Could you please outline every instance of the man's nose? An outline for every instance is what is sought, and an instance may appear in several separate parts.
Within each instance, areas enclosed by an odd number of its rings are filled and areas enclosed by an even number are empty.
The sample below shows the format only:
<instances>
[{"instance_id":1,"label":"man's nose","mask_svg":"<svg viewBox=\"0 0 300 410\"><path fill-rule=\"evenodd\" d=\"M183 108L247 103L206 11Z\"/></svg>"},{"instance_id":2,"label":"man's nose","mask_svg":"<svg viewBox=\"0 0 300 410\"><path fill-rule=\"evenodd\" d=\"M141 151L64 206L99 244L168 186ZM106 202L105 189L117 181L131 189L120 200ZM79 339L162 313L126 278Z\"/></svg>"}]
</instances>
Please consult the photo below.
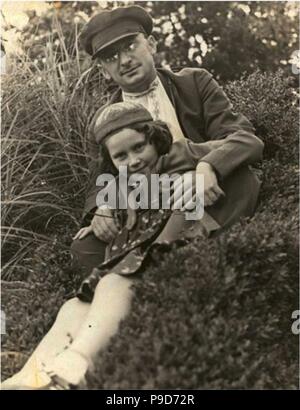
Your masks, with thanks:
<instances>
[{"instance_id":1,"label":"man's nose","mask_svg":"<svg viewBox=\"0 0 300 410\"><path fill-rule=\"evenodd\" d=\"M119 62L121 66L128 65L131 61L131 57L128 53L124 51L120 51L119 54Z\"/></svg>"}]
</instances>

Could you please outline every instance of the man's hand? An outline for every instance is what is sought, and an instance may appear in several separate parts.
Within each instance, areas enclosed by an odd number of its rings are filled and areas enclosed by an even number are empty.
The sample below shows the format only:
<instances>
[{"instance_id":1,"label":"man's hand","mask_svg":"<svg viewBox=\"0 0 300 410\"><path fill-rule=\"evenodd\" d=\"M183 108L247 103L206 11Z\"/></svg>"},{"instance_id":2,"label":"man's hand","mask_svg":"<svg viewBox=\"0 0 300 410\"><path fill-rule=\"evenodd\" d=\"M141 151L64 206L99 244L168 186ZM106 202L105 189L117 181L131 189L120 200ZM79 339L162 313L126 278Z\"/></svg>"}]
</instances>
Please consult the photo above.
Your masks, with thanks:
<instances>
[{"instance_id":1,"label":"man's hand","mask_svg":"<svg viewBox=\"0 0 300 410\"><path fill-rule=\"evenodd\" d=\"M108 242L116 236L118 232L118 230L111 210L107 208L101 208L101 207L97 209L91 223L91 225L80 229L72 239L82 239L92 232L94 233L96 237L105 242Z\"/></svg>"},{"instance_id":2,"label":"man's hand","mask_svg":"<svg viewBox=\"0 0 300 410\"><path fill-rule=\"evenodd\" d=\"M203 175L204 179L204 206L210 206L214 204L221 196L225 196L225 194L221 188L219 187L216 175L211 165L205 162L199 162L196 168L196 172L193 176L193 182L191 188L184 192L184 195L182 195L183 188L182 185L182 179L180 178L174 182L174 191L172 196L170 200L171 205L174 202L171 209L178 209L182 203L183 207L182 210L186 210L191 211L195 206L195 202L197 192L196 187L196 174L198 173Z\"/></svg>"},{"instance_id":3,"label":"man's hand","mask_svg":"<svg viewBox=\"0 0 300 410\"><path fill-rule=\"evenodd\" d=\"M96 211L94 216L91 222L91 225L93 232L97 238L105 242L110 242L118 233L118 229L113 214L112 210L106 207L99 207Z\"/></svg>"},{"instance_id":4,"label":"man's hand","mask_svg":"<svg viewBox=\"0 0 300 410\"><path fill-rule=\"evenodd\" d=\"M200 161L196 168L196 173L203 174L204 178L204 203L205 207L213 205L221 196L225 196L225 194L218 184L217 177L214 170L210 164L205 162Z\"/></svg>"}]
</instances>

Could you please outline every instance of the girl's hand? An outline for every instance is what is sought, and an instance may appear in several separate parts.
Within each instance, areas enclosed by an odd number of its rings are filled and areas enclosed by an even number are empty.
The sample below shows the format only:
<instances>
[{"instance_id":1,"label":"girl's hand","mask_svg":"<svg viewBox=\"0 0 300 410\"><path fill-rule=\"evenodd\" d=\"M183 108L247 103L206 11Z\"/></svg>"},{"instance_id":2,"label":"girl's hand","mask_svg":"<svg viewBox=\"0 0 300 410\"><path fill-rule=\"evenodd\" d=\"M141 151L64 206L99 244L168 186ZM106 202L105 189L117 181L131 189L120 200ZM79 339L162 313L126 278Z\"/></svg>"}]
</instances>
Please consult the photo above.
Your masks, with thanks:
<instances>
[{"instance_id":1,"label":"girl's hand","mask_svg":"<svg viewBox=\"0 0 300 410\"><path fill-rule=\"evenodd\" d=\"M85 227L80 229L73 238L73 240L78 239L79 239L79 240L84 238L85 237L89 234L93 232L92 226L91 225L87 227Z\"/></svg>"}]
</instances>

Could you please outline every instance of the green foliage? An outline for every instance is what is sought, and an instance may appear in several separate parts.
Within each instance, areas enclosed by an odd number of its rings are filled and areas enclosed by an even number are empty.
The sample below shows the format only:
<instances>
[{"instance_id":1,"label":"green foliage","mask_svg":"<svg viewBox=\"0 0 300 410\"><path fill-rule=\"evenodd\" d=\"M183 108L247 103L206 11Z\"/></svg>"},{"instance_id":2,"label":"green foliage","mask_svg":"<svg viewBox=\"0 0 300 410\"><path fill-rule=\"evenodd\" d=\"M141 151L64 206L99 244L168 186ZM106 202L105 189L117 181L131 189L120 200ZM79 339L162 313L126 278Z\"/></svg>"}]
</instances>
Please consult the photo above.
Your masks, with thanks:
<instances>
[{"instance_id":1,"label":"green foliage","mask_svg":"<svg viewBox=\"0 0 300 410\"><path fill-rule=\"evenodd\" d=\"M293 52L298 48L298 37L299 15L297 2L259 2L249 1L239 2L199 1L171 2L167 1L139 2L128 1L127 4L138 4L147 9L154 19L154 34L158 41L157 65L168 65L172 67L191 66L201 66L213 73L216 78L223 82L230 80L239 79L243 72L249 74L258 69L265 71L275 71L282 67L287 73L291 72L289 61ZM53 19L61 24L66 47L70 56L79 53L74 45L79 32L88 18L99 11L101 7L114 8L125 3L117 1L103 3L94 1L88 2L55 2L54 7L49 10L41 17L36 16L34 12L30 12L30 22L22 33L22 45L32 60L37 60L42 66L43 47L46 45L50 32L54 42L58 43L59 49L60 34L53 24ZM86 58L83 51L79 50L80 58Z\"/></svg>"},{"instance_id":2,"label":"green foliage","mask_svg":"<svg viewBox=\"0 0 300 410\"><path fill-rule=\"evenodd\" d=\"M247 116L254 126L256 130L256 135L260 137L265 143L264 157L269 159L276 158L281 161L288 161L296 164L298 161L298 136L299 123L298 118L299 114L298 107L298 102L299 96L294 88L295 86L293 77L287 77L283 70L279 70L272 75L257 71L249 76L230 83L224 88L236 111L241 112Z\"/></svg>"},{"instance_id":3,"label":"green foliage","mask_svg":"<svg viewBox=\"0 0 300 410\"><path fill-rule=\"evenodd\" d=\"M221 2L213 1L193 2L152 2L148 9L156 20L155 31L158 35L161 60L175 66L201 66L207 69L222 81L237 79L244 73L251 73L258 68L262 70L275 70L286 67L292 53L297 47L299 18L296 9L298 5L285 2ZM291 10L295 11L292 15Z\"/></svg>"}]
</instances>

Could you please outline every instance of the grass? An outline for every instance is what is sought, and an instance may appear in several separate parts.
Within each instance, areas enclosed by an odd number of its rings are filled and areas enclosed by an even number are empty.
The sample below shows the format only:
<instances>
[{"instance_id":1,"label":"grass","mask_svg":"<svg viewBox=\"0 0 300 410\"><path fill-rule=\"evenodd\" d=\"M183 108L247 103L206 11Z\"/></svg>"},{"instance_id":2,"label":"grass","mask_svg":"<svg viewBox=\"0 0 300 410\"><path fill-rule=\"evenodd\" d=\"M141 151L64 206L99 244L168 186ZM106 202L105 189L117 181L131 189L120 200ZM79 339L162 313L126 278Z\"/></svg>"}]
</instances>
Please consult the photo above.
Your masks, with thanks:
<instances>
[{"instance_id":1,"label":"grass","mask_svg":"<svg viewBox=\"0 0 300 410\"><path fill-rule=\"evenodd\" d=\"M54 44L51 35L44 49L45 63L42 67L40 62L35 64L23 57L18 66L11 74L6 75L2 87L2 214L3 274L5 279L13 276L13 271L25 256L33 240L47 241L48 232L54 232L57 224L63 223L76 227L79 223L88 173L87 160L85 156L87 141L86 137L88 124L94 112L100 105L105 97L103 82L95 66L85 69L80 66L80 58L76 44L76 58L70 58L58 26L61 41L58 46Z\"/></svg>"}]
</instances>

